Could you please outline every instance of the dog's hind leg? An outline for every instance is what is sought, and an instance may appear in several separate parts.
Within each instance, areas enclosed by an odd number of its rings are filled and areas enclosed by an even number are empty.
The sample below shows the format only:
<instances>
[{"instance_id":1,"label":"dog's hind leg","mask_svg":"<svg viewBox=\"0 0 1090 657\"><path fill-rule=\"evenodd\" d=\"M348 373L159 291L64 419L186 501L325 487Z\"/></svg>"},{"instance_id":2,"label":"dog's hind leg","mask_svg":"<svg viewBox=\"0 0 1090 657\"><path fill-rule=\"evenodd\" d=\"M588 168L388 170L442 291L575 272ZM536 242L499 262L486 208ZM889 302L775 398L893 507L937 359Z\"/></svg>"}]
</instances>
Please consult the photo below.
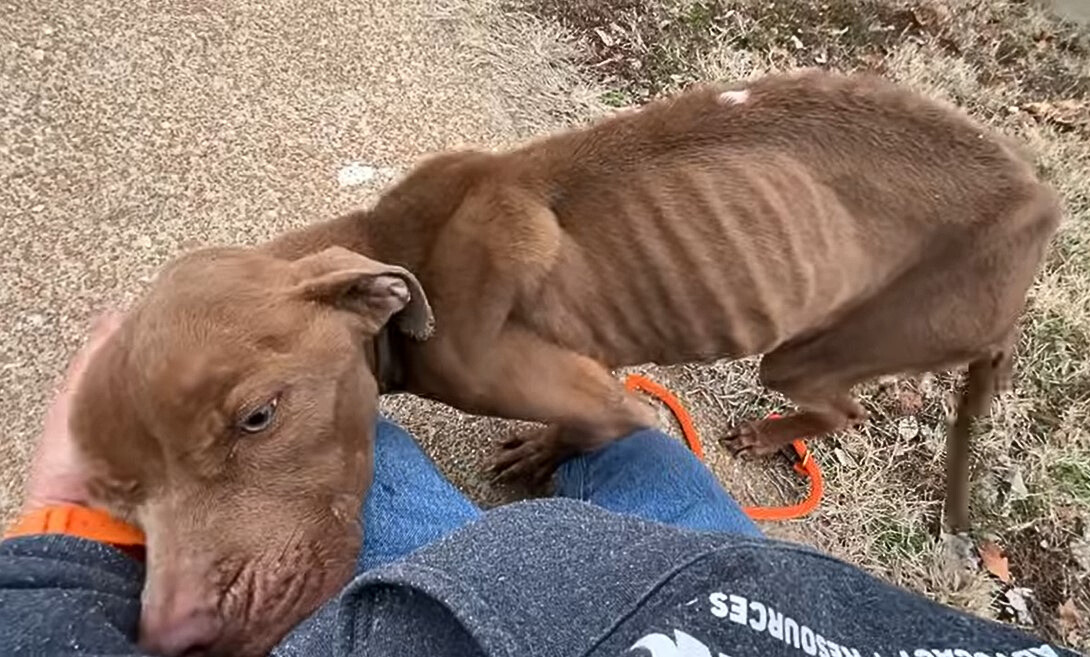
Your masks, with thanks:
<instances>
[{"instance_id":1,"label":"dog's hind leg","mask_svg":"<svg viewBox=\"0 0 1090 657\"><path fill-rule=\"evenodd\" d=\"M782 418L759 420L737 429L725 438L727 447L738 453L766 454L777 450L794 438L817 438L863 419L863 410L850 395L851 387L883 375L947 370L970 362L968 383L957 425L951 431L949 444L947 509L949 526L965 526L968 515L968 463L970 423L986 411L996 383L1008 368L1011 336L1032 271L1010 268L996 272L989 251L977 249L976 257L959 262L958 267L938 266L926 262L829 327L806 338L786 344L767 354L761 364L761 380L769 387L787 395L801 410Z\"/></svg>"},{"instance_id":2,"label":"dog's hind leg","mask_svg":"<svg viewBox=\"0 0 1090 657\"><path fill-rule=\"evenodd\" d=\"M945 527L954 533L969 530L969 488L971 440L975 421L986 414L995 395L1008 385L1012 360L1014 337L1013 336L994 350L969 364L965 383L954 424L948 436L946 463L947 488L944 506Z\"/></svg>"},{"instance_id":3,"label":"dog's hind leg","mask_svg":"<svg viewBox=\"0 0 1090 657\"><path fill-rule=\"evenodd\" d=\"M769 418L736 426L724 439L725 445L737 455L762 455L774 453L795 439L816 438L842 429L864 420L865 412L849 391L857 381L858 374L821 368L819 363L810 360L796 348L785 348L767 354L761 362L760 377L766 386L785 395L799 407L800 411L781 417ZM797 367L801 360L811 362L816 366L813 370Z\"/></svg>"},{"instance_id":4,"label":"dog's hind leg","mask_svg":"<svg viewBox=\"0 0 1090 657\"><path fill-rule=\"evenodd\" d=\"M973 299L970 286L941 288L959 280L948 272L946 277L923 267L838 322L809 338L786 344L765 355L760 366L761 382L791 399L801 410L783 417L759 420L736 429L724 439L728 448L737 453L758 455L773 453L794 439L818 438L862 421L866 414L850 393L853 386L883 375L944 370L993 354L992 345L1005 343L1014 312L999 311L986 300Z\"/></svg>"},{"instance_id":5,"label":"dog's hind leg","mask_svg":"<svg viewBox=\"0 0 1090 657\"><path fill-rule=\"evenodd\" d=\"M817 333L786 343L764 356L760 371L762 383L785 395L799 406L800 411L781 418L760 420L739 428L726 438L727 446L737 453L762 454L772 453L795 438L817 438L863 420L863 408L849 395L853 386L882 375L942 370L979 359L988 347L1004 339L1017 310L996 302L995 296L981 293L980 280L992 278L986 258L983 263L971 259L957 268L924 262L844 317Z\"/></svg>"},{"instance_id":6,"label":"dog's hind leg","mask_svg":"<svg viewBox=\"0 0 1090 657\"><path fill-rule=\"evenodd\" d=\"M848 368L835 373L820 369L813 371L797 368L795 358L807 359L806 350L769 353L761 368L762 381L769 387L787 395L801 410L782 418L762 420L743 425L724 438L727 445L736 453L760 455L774 452L796 438L816 438L842 429L865 418L863 409L848 393L853 385L880 375L897 372L900 367ZM946 469L947 485L944 507L945 526L951 531L965 531L969 526L969 490L971 439L975 422L987 413L996 392L1005 387L1011 364L1013 336L971 358L955 421L947 441ZM931 367L919 367L920 370L937 370L954 363L940 357ZM818 366L831 364L820 360L810 362Z\"/></svg>"}]
</instances>

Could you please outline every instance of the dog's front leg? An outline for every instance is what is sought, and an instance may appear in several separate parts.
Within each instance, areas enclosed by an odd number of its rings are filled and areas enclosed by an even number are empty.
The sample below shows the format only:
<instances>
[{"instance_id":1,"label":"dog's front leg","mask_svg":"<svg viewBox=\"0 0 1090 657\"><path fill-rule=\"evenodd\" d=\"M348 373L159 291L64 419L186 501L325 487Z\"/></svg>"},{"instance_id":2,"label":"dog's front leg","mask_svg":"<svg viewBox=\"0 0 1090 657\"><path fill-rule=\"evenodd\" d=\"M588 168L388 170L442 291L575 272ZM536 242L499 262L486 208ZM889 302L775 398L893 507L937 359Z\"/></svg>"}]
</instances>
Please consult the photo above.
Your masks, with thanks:
<instances>
[{"instance_id":1,"label":"dog's front leg","mask_svg":"<svg viewBox=\"0 0 1090 657\"><path fill-rule=\"evenodd\" d=\"M496 339L470 357L462 350L456 351L442 344L442 339L427 343L426 374L418 380L428 395L469 412L544 423L546 428L521 433L502 443L490 469L499 477L541 483L547 480L563 460L580 453L596 449L635 430L655 425L656 416L652 408L637 396L625 390L622 384L599 362L546 341L525 329L516 326L503 328Z\"/></svg>"}]
</instances>

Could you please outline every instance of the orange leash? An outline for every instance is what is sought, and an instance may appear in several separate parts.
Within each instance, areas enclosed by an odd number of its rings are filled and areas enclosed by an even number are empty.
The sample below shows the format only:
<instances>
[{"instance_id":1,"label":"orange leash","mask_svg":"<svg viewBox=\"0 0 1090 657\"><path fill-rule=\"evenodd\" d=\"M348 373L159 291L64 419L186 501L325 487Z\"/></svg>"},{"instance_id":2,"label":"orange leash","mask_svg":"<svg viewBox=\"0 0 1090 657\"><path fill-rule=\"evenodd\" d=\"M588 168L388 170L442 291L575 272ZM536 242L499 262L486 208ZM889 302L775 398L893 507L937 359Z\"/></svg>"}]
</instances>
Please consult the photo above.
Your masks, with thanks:
<instances>
[{"instance_id":1,"label":"orange leash","mask_svg":"<svg viewBox=\"0 0 1090 657\"><path fill-rule=\"evenodd\" d=\"M809 514L817 507L824 492L824 484L821 470L803 440L796 440L791 443L798 460L793 467L800 476L810 480L810 489L806 498L798 504L779 507L743 507L744 512L752 519L777 521L801 518ZM625 384L626 390L644 392L662 401L671 411L681 427L684 438L689 447L700 460L704 459L703 449L690 415L675 395L662 386L642 375L632 374L627 377Z\"/></svg>"},{"instance_id":2,"label":"orange leash","mask_svg":"<svg viewBox=\"0 0 1090 657\"><path fill-rule=\"evenodd\" d=\"M630 391L641 391L659 399L670 409L681 427L683 435L690 449L700 460L704 460L704 452L690 415L676 397L664 387L642 375L633 374L626 377L626 389Z\"/></svg>"}]
</instances>

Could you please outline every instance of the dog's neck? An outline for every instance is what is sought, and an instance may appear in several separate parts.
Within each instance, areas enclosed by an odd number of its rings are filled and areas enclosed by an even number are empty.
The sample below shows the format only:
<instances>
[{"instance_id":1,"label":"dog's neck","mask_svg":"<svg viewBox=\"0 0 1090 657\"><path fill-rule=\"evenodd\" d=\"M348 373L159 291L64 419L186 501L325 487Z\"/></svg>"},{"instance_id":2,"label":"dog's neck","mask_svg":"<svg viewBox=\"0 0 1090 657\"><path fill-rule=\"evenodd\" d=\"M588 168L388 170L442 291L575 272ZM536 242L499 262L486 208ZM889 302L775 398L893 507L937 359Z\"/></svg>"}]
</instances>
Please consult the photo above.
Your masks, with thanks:
<instances>
[{"instance_id":1,"label":"dog's neck","mask_svg":"<svg viewBox=\"0 0 1090 657\"><path fill-rule=\"evenodd\" d=\"M404 267L415 273L424 261L438 230L435 226L435 214L422 213L390 203L374 209L356 211L328 221L313 224L304 228L282 234L262 247L276 257L288 260L295 260L331 247L339 246L383 262Z\"/></svg>"},{"instance_id":2,"label":"dog's neck","mask_svg":"<svg viewBox=\"0 0 1090 657\"><path fill-rule=\"evenodd\" d=\"M400 346L400 333L385 326L368 344L366 356L368 365L372 372L377 382L380 394L395 393L405 390L403 355Z\"/></svg>"},{"instance_id":3,"label":"dog's neck","mask_svg":"<svg viewBox=\"0 0 1090 657\"><path fill-rule=\"evenodd\" d=\"M340 246L383 262L407 268L419 277L444 224L456 214L467 193L492 170L495 155L469 151L450 153L434 157L422 163L391 188L385 191L371 209L354 211L331 220L318 223L281 235L264 246L277 257L295 259L334 246Z\"/></svg>"},{"instance_id":4,"label":"dog's neck","mask_svg":"<svg viewBox=\"0 0 1090 657\"><path fill-rule=\"evenodd\" d=\"M295 260L331 247L338 246L370 256L367 235L368 212L362 210L343 215L332 220L316 223L297 230L286 232L260 247L275 256L287 260Z\"/></svg>"},{"instance_id":5,"label":"dog's neck","mask_svg":"<svg viewBox=\"0 0 1090 657\"><path fill-rule=\"evenodd\" d=\"M261 247L278 258L293 260L336 246L346 248L382 262L403 267L411 271L427 286L425 264L442 227L457 211L468 191L479 178L483 169L477 165L493 156L479 153L462 153L438 157L422 165L382 196L373 208L351 212L331 220L320 222L281 235ZM366 358L382 393L398 392L406 388L406 337L395 329L387 327L366 344Z\"/></svg>"}]
</instances>

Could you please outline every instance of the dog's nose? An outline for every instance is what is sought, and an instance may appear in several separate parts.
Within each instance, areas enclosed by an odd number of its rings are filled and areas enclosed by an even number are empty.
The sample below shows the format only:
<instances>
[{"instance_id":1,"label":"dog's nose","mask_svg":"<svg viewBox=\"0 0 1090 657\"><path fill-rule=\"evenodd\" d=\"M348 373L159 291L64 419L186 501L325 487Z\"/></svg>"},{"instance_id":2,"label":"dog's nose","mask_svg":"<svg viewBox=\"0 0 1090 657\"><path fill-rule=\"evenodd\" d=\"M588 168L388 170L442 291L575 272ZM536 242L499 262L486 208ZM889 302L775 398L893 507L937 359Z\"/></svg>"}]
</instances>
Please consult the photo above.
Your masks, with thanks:
<instances>
[{"instance_id":1,"label":"dog's nose","mask_svg":"<svg viewBox=\"0 0 1090 657\"><path fill-rule=\"evenodd\" d=\"M188 604L176 597L171 604L160 607L145 608L141 616L140 643L142 648L153 654L171 657L202 655L216 642L222 630L222 621L215 608L194 604Z\"/></svg>"}]
</instances>

